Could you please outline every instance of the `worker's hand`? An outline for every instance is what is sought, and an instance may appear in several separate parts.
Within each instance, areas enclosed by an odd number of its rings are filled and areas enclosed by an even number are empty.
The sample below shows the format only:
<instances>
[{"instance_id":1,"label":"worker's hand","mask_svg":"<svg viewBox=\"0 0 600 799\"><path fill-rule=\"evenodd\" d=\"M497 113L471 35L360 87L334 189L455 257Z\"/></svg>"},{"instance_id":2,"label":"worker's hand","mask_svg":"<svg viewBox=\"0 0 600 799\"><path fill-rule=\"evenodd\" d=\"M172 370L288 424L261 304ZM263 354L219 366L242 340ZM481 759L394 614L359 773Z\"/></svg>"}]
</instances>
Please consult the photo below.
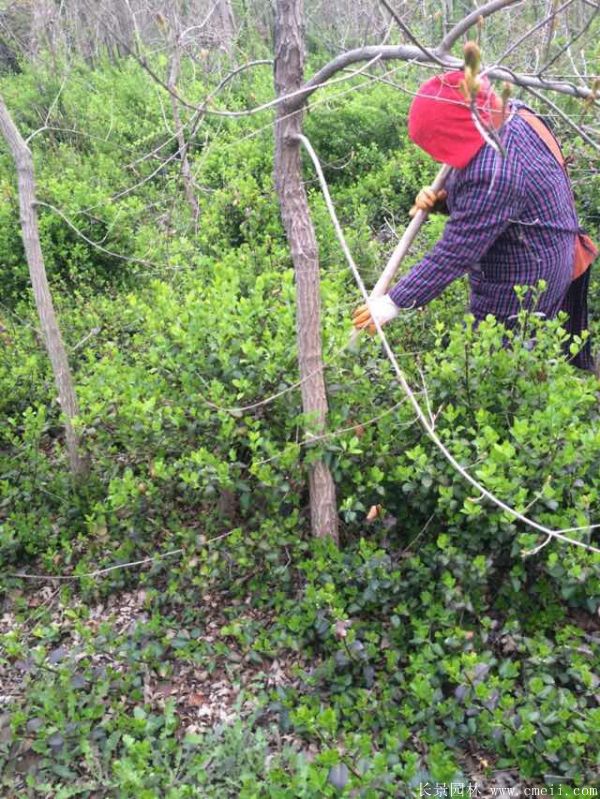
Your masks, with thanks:
<instances>
[{"instance_id":1,"label":"worker's hand","mask_svg":"<svg viewBox=\"0 0 600 799\"><path fill-rule=\"evenodd\" d=\"M363 305L356 309L353 314L353 324L356 330L367 329L372 336L376 331L374 319L382 326L396 317L401 312L399 308L388 295L383 295L369 300L368 305Z\"/></svg>"},{"instance_id":2,"label":"worker's hand","mask_svg":"<svg viewBox=\"0 0 600 799\"><path fill-rule=\"evenodd\" d=\"M421 190L415 199L415 203L408 214L413 217L420 209L429 213L438 211L444 203L447 197L447 191L443 189L436 191L430 186L428 186L421 189Z\"/></svg>"}]
</instances>

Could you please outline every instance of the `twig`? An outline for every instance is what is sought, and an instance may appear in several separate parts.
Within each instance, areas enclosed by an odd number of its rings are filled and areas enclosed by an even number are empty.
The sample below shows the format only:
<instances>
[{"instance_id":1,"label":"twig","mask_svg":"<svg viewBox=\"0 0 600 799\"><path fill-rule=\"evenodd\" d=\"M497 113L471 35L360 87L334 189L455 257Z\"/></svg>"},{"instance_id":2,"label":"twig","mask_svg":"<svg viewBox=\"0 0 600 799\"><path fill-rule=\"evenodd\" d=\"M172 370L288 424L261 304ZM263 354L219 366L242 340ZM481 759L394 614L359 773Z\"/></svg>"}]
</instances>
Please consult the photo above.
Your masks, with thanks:
<instances>
[{"instance_id":1,"label":"twig","mask_svg":"<svg viewBox=\"0 0 600 799\"><path fill-rule=\"evenodd\" d=\"M311 438L303 441L296 442L298 447L308 446L312 446L317 442L338 437L348 432L355 432L357 427L366 427L376 423L398 409L407 399L406 397L388 408L380 414L367 420L357 422L351 426L334 430ZM260 461L253 461L251 466L262 466L277 460L282 457L284 453L280 453ZM402 425L403 429L412 426L414 422Z\"/></svg>"},{"instance_id":2,"label":"twig","mask_svg":"<svg viewBox=\"0 0 600 799\"><path fill-rule=\"evenodd\" d=\"M481 74L484 75L490 70L498 66L516 49L525 41L536 32L546 25L554 20L558 14L567 9L576 0L567 0L561 6L555 9L543 19L537 23L524 33L509 46L493 65L488 68L483 70Z\"/></svg>"},{"instance_id":3,"label":"twig","mask_svg":"<svg viewBox=\"0 0 600 799\"><path fill-rule=\"evenodd\" d=\"M68 77L65 73L59 89L48 109L43 126L39 129L31 133L25 140L28 145L30 142L36 134L47 129L50 118L63 92Z\"/></svg>"},{"instance_id":4,"label":"twig","mask_svg":"<svg viewBox=\"0 0 600 799\"><path fill-rule=\"evenodd\" d=\"M546 104L568 125L588 144L600 153L600 145L590 136L586 133L582 126L578 125L556 104L551 100L532 88L527 88L527 91L534 96L540 101Z\"/></svg>"},{"instance_id":5,"label":"twig","mask_svg":"<svg viewBox=\"0 0 600 799\"><path fill-rule=\"evenodd\" d=\"M22 573L9 574L8 576L12 578L43 580L68 581L86 578L91 578L103 575L121 569L129 568L144 564L161 560L164 558L182 554L185 549L178 549L155 556L146 558L140 560L122 564L118 564L91 572L72 575L46 575Z\"/></svg>"},{"instance_id":6,"label":"twig","mask_svg":"<svg viewBox=\"0 0 600 799\"><path fill-rule=\"evenodd\" d=\"M553 56L553 57L541 66L538 71L538 74L542 74L559 59L561 55L571 47L581 36L585 34L591 25L595 18L595 14L591 14L585 24L582 26L580 30L573 34L566 44L561 47Z\"/></svg>"},{"instance_id":7,"label":"twig","mask_svg":"<svg viewBox=\"0 0 600 799\"><path fill-rule=\"evenodd\" d=\"M97 335L102 328L98 326L91 329L89 333L84 336L79 342L72 346L71 351L74 352L80 348L91 338Z\"/></svg>"},{"instance_id":8,"label":"twig","mask_svg":"<svg viewBox=\"0 0 600 799\"><path fill-rule=\"evenodd\" d=\"M552 535L548 534L542 543L530 550L523 551L522 556L525 557L529 557L533 555L537 554L549 544L553 539Z\"/></svg>"},{"instance_id":9,"label":"twig","mask_svg":"<svg viewBox=\"0 0 600 799\"><path fill-rule=\"evenodd\" d=\"M75 233L87 243L91 246L112 257L129 262L152 267L159 267L159 264L146 260L124 255L110 250L86 236L61 210L51 204L38 200L34 205L48 208L60 216Z\"/></svg>"},{"instance_id":10,"label":"twig","mask_svg":"<svg viewBox=\"0 0 600 799\"><path fill-rule=\"evenodd\" d=\"M268 110L280 105L286 105L292 100L305 93L303 87L294 91L276 98L253 108L241 111L229 111L222 109L206 108L206 100L202 107L203 112L213 115L231 118L240 118L252 116L263 111ZM314 88L322 88L346 81L361 74L375 64L381 58L381 54L375 54L366 64L351 73L332 80L326 81Z\"/></svg>"},{"instance_id":11,"label":"twig","mask_svg":"<svg viewBox=\"0 0 600 799\"><path fill-rule=\"evenodd\" d=\"M400 553L401 557L402 556L406 555L412 548L417 541L425 534L429 527L431 523L436 517L436 511L434 511L427 520L425 524L418 534L415 537Z\"/></svg>"},{"instance_id":12,"label":"twig","mask_svg":"<svg viewBox=\"0 0 600 799\"><path fill-rule=\"evenodd\" d=\"M392 17L398 26L405 34L410 41L424 54L427 59L436 63L441 66L444 66L443 62L436 53L422 45L417 38L386 0L380 0L381 3L386 9ZM510 0L510 2L514 2L514 0Z\"/></svg>"},{"instance_id":13,"label":"twig","mask_svg":"<svg viewBox=\"0 0 600 799\"><path fill-rule=\"evenodd\" d=\"M35 580L64 581L70 581L87 578L92 578L104 575L117 570L129 568L150 563L157 562L166 558L180 555L185 552L184 547L154 556L135 561L122 564L116 564L112 566L81 574L65 575L46 575L22 573L9 574L8 576L12 578ZM205 546L209 546L227 537L237 531L236 528L207 541Z\"/></svg>"}]
</instances>

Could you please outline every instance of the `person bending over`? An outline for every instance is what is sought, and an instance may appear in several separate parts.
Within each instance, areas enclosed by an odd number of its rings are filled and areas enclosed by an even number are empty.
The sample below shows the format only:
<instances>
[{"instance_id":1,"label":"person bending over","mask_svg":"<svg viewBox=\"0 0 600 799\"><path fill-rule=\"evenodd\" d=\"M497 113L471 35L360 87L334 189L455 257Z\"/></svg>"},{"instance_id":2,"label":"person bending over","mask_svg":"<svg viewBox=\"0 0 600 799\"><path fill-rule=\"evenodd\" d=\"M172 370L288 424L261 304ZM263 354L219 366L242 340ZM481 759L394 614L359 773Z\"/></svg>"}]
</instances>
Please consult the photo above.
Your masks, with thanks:
<instances>
[{"instance_id":1,"label":"person bending over","mask_svg":"<svg viewBox=\"0 0 600 799\"><path fill-rule=\"evenodd\" d=\"M374 299L355 313L354 324L356 328L373 327L373 314L382 325L394 319L402 310L424 306L440 294L451 282L467 273L470 284L470 310L478 322L491 314L510 329L523 305L513 288L517 285L532 287L545 280L546 290L536 298L534 311L550 319L564 309L568 314L567 331L573 336L587 329L587 295L590 269L574 273L576 241L580 232L572 191L557 144L548 126L523 103L512 100L505 108L486 78L481 79L476 101L477 122L460 87L465 72L457 71L435 76L421 85L409 109L408 126L409 138L437 161L453 166L444 190L436 194L428 187L418 194L416 206L426 211L437 210L444 202L450 215L440 241L386 295ZM584 370L594 368L589 340L572 362ZM525 296L525 308L533 305L533 290ZM588 266L595 254L592 246L584 260ZM494 132L494 136L482 136L482 127Z\"/></svg>"}]
</instances>

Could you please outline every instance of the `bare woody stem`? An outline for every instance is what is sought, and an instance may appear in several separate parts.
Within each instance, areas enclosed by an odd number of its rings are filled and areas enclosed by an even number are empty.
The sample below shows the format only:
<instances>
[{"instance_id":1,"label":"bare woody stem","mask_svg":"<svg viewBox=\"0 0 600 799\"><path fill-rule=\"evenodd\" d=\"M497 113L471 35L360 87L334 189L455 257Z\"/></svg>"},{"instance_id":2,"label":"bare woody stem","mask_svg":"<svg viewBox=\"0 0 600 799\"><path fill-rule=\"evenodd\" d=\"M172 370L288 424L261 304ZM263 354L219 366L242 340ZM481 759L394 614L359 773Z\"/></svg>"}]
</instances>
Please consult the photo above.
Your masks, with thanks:
<instances>
[{"instance_id":1,"label":"bare woody stem","mask_svg":"<svg viewBox=\"0 0 600 799\"><path fill-rule=\"evenodd\" d=\"M448 53L454 44L474 25L480 20L492 15L505 8L520 4L524 0L491 0L491 1L476 9L458 22L445 36L436 51L440 56Z\"/></svg>"},{"instance_id":2,"label":"bare woody stem","mask_svg":"<svg viewBox=\"0 0 600 799\"><path fill-rule=\"evenodd\" d=\"M398 60L422 63L431 63L419 47L411 45L373 45L350 50L335 58L323 67L306 82L303 92L298 93L292 100L288 101L288 111L305 103L309 96L338 72L353 64L374 59L378 57L383 61L390 60ZM533 75L524 75L504 67L499 66L485 71L487 75L494 79L505 81L527 88L553 91L582 99L594 98L593 90L589 87L584 87L560 80L549 80ZM435 62L450 70L462 69L463 65L462 59L445 55Z\"/></svg>"},{"instance_id":3,"label":"bare woody stem","mask_svg":"<svg viewBox=\"0 0 600 799\"><path fill-rule=\"evenodd\" d=\"M275 134L275 182L280 204L282 219L292 256L296 282L296 320L299 369L301 381L302 407L310 425L306 432L309 441L325 432L328 409L322 353L319 259L316 238L302 176L300 143L299 138L302 128L302 112L300 108L290 114L286 103L278 106ZM301 85L303 77L303 0L277 0L276 11L274 78L277 96L287 95ZM338 541L338 523L335 486L330 470L324 460L316 459L309 464L309 488L312 534L318 537L329 536Z\"/></svg>"},{"instance_id":4,"label":"bare woody stem","mask_svg":"<svg viewBox=\"0 0 600 799\"><path fill-rule=\"evenodd\" d=\"M188 143L186 142L179 104L176 94L177 83L179 76L181 64L181 55L180 38L174 34L171 38L171 57L168 80L168 84L170 91L170 100L178 147L178 154L181 161L181 173L186 199L191 211L195 230L197 230L200 210L196 194L190 162L188 156Z\"/></svg>"},{"instance_id":5,"label":"bare woody stem","mask_svg":"<svg viewBox=\"0 0 600 799\"><path fill-rule=\"evenodd\" d=\"M78 407L71 373L66 352L56 316L48 283L40 241L36 205L36 190L33 160L31 152L16 126L2 98L0 96L0 132L8 145L14 161L17 173L22 237L43 338L52 367L61 407L64 415L65 433L71 471L77 478L86 472L85 462L80 452L78 436L72 421L78 414Z\"/></svg>"}]
</instances>

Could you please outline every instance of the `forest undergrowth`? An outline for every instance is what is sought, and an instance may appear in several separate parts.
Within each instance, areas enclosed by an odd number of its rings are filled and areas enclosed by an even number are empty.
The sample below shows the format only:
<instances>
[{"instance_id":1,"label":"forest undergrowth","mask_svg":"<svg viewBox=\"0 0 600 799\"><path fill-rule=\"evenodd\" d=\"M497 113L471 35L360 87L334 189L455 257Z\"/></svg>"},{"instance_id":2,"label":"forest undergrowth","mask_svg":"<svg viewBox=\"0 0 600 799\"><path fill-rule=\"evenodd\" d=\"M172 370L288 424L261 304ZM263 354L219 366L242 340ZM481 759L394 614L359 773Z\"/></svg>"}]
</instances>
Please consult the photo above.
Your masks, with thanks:
<instances>
[{"instance_id":1,"label":"forest undergrowth","mask_svg":"<svg viewBox=\"0 0 600 799\"><path fill-rule=\"evenodd\" d=\"M236 119L206 115L194 135L190 155L200 210L197 231L182 186L177 149L155 84L132 59L72 70L67 84L51 71L28 69L2 79L2 93L24 135L30 135L38 176L42 243L81 406L77 424L90 461L89 475L75 485L69 474L55 389L34 317L18 222L18 202L10 157L0 152L0 418L0 556L2 561L0 753L2 796L279 799L448 795L491 796L498 788L543 789L571 798L600 787L600 556L583 547L545 540L475 493L423 434L377 341L365 338L357 352L348 349L350 311L360 302L308 159L304 167L320 252L326 374L330 409L328 433L307 447L297 384L293 274L273 186L273 135L270 115ZM598 378L575 371L562 356L563 320L546 323L525 312L512 332L490 318L476 330L466 313L466 286L460 281L424 311L405 313L389 330L391 345L443 443L485 488L537 522L599 547L600 436ZM406 220L416 192L433 177L436 166L408 142L405 122L409 96L359 76L312 97L304 130L321 158L350 247L366 281L371 286ZM306 467L316 456L325 458L336 481L342 526L341 547L309 538ZM269 66L242 75L219 97L223 107L237 110L272 97ZM575 188L582 218L593 232L598 230L599 176L576 173L587 157L583 143L572 140ZM433 217L411 256L414 262L441 233L443 218ZM211 78L183 75L189 97L206 96ZM598 281L592 287L593 332L597 333Z\"/></svg>"}]
</instances>

